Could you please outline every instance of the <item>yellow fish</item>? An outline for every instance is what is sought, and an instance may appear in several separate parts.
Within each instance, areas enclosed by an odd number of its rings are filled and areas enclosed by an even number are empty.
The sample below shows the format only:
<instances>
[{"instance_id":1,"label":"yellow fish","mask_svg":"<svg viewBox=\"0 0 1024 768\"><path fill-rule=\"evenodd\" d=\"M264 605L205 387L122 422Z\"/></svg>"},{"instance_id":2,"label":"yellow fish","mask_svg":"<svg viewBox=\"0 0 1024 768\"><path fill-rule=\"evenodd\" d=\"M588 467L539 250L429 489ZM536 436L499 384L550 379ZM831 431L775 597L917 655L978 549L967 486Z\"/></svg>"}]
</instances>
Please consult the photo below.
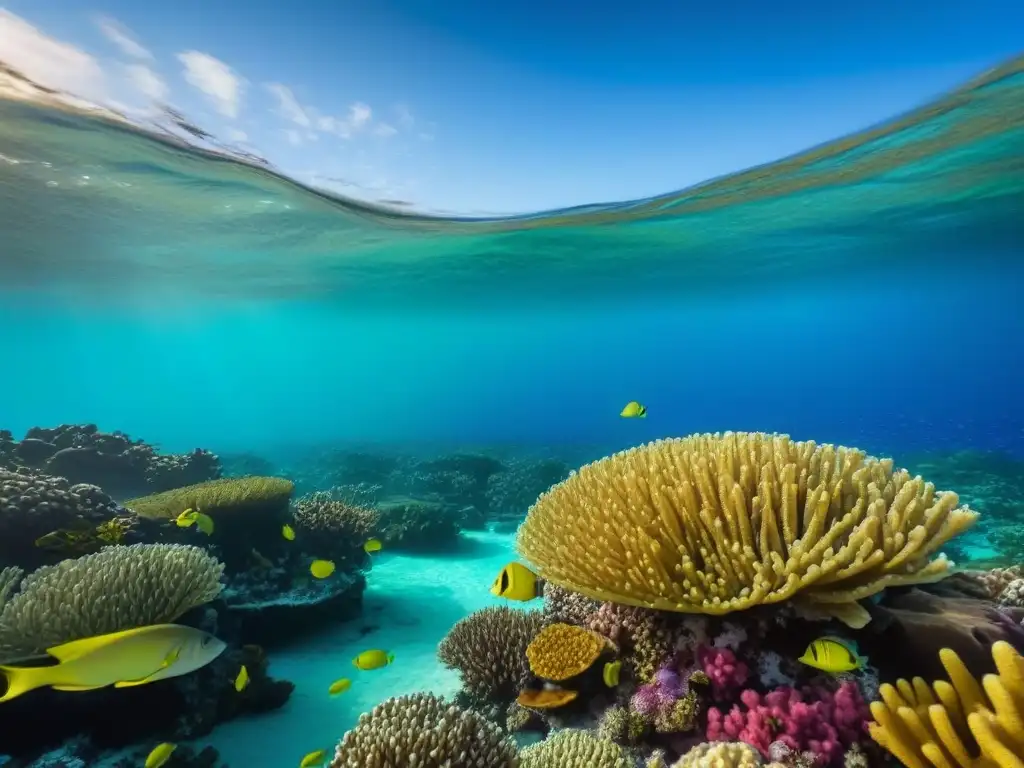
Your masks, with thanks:
<instances>
[{"instance_id":1,"label":"yellow fish","mask_svg":"<svg viewBox=\"0 0 1024 768\"><path fill-rule=\"evenodd\" d=\"M0 702L8 701L37 688L48 687L61 691L84 691L113 686L119 688L140 685L163 679L185 675L207 665L225 651L226 645L214 636L194 628L170 624L162 624L132 629L73 641L47 649L47 653L60 663L51 666L29 667L0 666L0 677L6 681L7 686Z\"/></svg>"},{"instance_id":2,"label":"yellow fish","mask_svg":"<svg viewBox=\"0 0 1024 768\"><path fill-rule=\"evenodd\" d=\"M310 572L312 576L318 579L323 579L327 578L333 574L335 570L335 565L332 561L326 560L318 559L313 561L310 567Z\"/></svg>"},{"instance_id":3,"label":"yellow fish","mask_svg":"<svg viewBox=\"0 0 1024 768\"><path fill-rule=\"evenodd\" d=\"M532 600L540 596L536 575L531 570L516 562L510 562L501 571L490 589L491 594L511 600L522 601Z\"/></svg>"},{"instance_id":4,"label":"yellow fish","mask_svg":"<svg viewBox=\"0 0 1024 768\"><path fill-rule=\"evenodd\" d=\"M646 407L636 401L631 401L620 411L620 416L624 418L646 418L647 412Z\"/></svg>"},{"instance_id":5,"label":"yellow fish","mask_svg":"<svg viewBox=\"0 0 1024 768\"><path fill-rule=\"evenodd\" d=\"M375 552L382 550L382 543L379 539L371 538L364 543L363 547L365 552L369 554Z\"/></svg>"},{"instance_id":6,"label":"yellow fish","mask_svg":"<svg viewBox=\"0 0 1024 768\"><path fill-rule=\"evenodd\" d=\"M289 541L294 541L296 535L294 530L289 524L284 524L282 527L282 534L283 538Z\"/></svg>"},{"instance_id":7,"label":"yellow fish","mask_svg":"<svg viewBox=\"0 0 1024 768\"><path fill-rule=\"evenodd\" d=\"M159 768L166 763L176 748L176 745L171 743L161 743L154 748L148 755L143 768Z\"/></svg>"},{"instance_id":8,"label":"yellow fish","mask_svg":"<svg viewBox=\"0 0 1024 768\"><path fill-rule=\"evenodd\" d=\"M316 766L322 766L326 757L326 750L319 750L306 754L302 759L298 768L313 768Z\"/></svg>"},{"instance_id":9,"label":"yellow fish","mask_svg":"<svg viewBox=\"0 0 1024 768\"><path fill-rule=\"evenodd\" d=\"M332 683L329 688L329 694L333 696L347 691L351 686L351 680L347 678L342 678Z\"/></svg>"},{"instance_id":10,"label":"yellow fish","mask_svg":"<svg viewBox=\"0 0 1024 768\"><path fill-rule=\"evenodd\" d=\"M250 680L246 666L242 665L234 681L234 687L237 692L241 692L248 687Z\"/></svg>"},{"instance_id":11,"label":"yellow fish","mask_svg":"<svg viewBox=\"0 0 1024 768\"><path fill-rule=\"evenodd\" d=\"M189 527L197 522L200 513L190 508L183 511L175 520L176 526L184 528Z\"/></svg>"},{"instance_id":12,"label":"yellow fish","mask_svg":"<svg viewBox=\"0 0 1024 768\"><path fill-rule=\"evenodd\" d=\"M825 672L835 674L849 672L861 668L867 664L867 658L857 655L857 646L854 642L828 636L824 636L810 643L804 653L798 660L807 665Z\"/></svg>"},{"instance_id":13,"label":"yellow fish","mask_svg":"<svg viewBox=\"0 0 1024 768\"><path fill-rule=\"evenodd\" d=\"M619 683L620 673L622 665L621 661L617 660L608 662L604 665L602 674L605 685L611 688L616 687Z\"/></svg>"},{"instance_id":14,"label":"yellow fish","mask_svg":"<svg viewBox=\"0 0 1024 768\"><path fill-rule=\"evenodd\" d=\"M394 654L380 650L374 649L363 652L353 659L353 663L358 669L366 671L373 670L384 667L390 664L394 661Z\"/></svg>"},{"instance_id":15,"label":"yellow fish","mask_svg":"<svg viewBox=\"0 0 1024 768\"><path fill-rule=\"evenodd\" d=\"M195 523L197 527L200 531L208 536L213 534L214 530L214 523L211 517L202 513L196 513Z\"/></svg>"}]
</instances>

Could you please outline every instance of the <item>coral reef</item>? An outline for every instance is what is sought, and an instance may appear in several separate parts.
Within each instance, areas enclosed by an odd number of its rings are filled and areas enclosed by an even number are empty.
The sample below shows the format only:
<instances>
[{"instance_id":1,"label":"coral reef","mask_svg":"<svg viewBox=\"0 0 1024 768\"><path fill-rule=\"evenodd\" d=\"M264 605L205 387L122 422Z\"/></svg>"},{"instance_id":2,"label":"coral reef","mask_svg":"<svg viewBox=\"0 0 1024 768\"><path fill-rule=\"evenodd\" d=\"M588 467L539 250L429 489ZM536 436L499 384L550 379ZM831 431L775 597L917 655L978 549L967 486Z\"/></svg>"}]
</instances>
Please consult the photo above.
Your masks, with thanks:
<instances>
[{"instance_id":1,"label":"coral reef","mask_svg":"<svg viewBox=\"0 0 1024 768\"><path fill-rule=\"evenodd\" d=\"M762 763L758 752L746 744L735 742L721 742L697 745L691 749L677 761L672 764L672 768L758 768Z\"/></svg>"},{"instance_id":2,"label":"coral reef","mask_svg":"<svg viewBox=\"0 0 1024 768\"><path fill-rule=\"evenodd\" d=\"M38 569L22 580L18 591L0 606L0 659L16 659L42 652L47 648L73 640L141 626L171 622L190 609L215 599L221 591L222 564L197 547L163 544L139 545L105 548L99 552ZM10 595L13 572L7 571L5 579L8 589L0 589L0 595Z\"/></svg>"},{"instance_id":3,"label":"coral reef","mask_svg":"<svg viewBox=\"0 0 1024 768\"><path fill-rule=\"evenodd\" d=\"M833 616L854 627L864 626L870 618L858 601L893 586L935 581L947 575L950 563L943 557L931 559L945 543L974 523L977 514L959 505L955 493L937 492L930 483L856 450L759 433L726 433L656 441L589 464L537 499L519 530L516 546L524 557L539 568L542 578L594 598L672 611L721 615L759 605L795 601L817 616Z\"/></svg>"},{"instance_id":4,"label":"coral reef","mask_svg":"<svg viewBox=\"0 0 1024 768\"><path fill-rule=\"evenodd\" d=\"M388 699L360 718L356 727L346 733L337 748L330 768L390 768L401 765L414 765L420 768L439 768L458 765L467 768L517 768L520 760L514 743L504 737L500 729L473 711L461 709L434 695L420 693Z\"/></svg>"},{"instance_id":5,"label":"coral reef","mask_svg":"<svg viewBox=\"0 0 1024 768\"><path fill-rule=\"evenodd\" d=\"M24 467L63 477L72 485L82 483L98 485L115 498L121 499L207 481L220 476L220 463L216 455L201 448L186 454L162 454L153 446L119 432L107 433L99 431L96 425L63 425L53 428L36 427L29 429L22 440L0 439L0 468L12 469Z\"/></svg>"},{"instance_id":6,"label":"coral reef","mask_svg":"<svg viewBox=\"0 0 1024 768\"><path fill-rule=\"evenodd\" d=\"M368 538L379 534L381 513L373 507L356 505L333 495L331 491L319 491L299 498L293 505L294 528L301 538L299 544L322 557L330 557L336 560L354 560L361 562L364 556L362 547Z\"/></svg>"},{"instance_id":7,"label":"coral reef","mask_svg":"<svg viewBox=\"0 0 1024 768\"><path fill-rule=\"evenodd\" d=\"M449 668L459 670L464 690L478 698L513 699L528 683L531 675L527 654L528 647L543 625L543 615L537 611L524 611L501 606L478 610L455 624L439 645L438 658Z\"/></svg>"},{"instance_id":8,"label":"coral reef","mask_svg":"<svg viewBox=\"0 0 1024 768\"><path fill-rule=\"evenodd\" d=\"M580 674L589 669L608 646L607 641L597 633L574 625L558 623L546 625L525 648L530 670L538 677L553 681L563 681Z\"/></svg>"},{"instance_id":9,"label":"coral reef","mask_svg":"<svg viewBox=\"0 0 1024 768\"><path fill-rule=\"evenodd\" d=\"M295 484L285 478L249 476L240 478L223 478L129 500L123 504L141 517L151 519L173 519L188 508L200 510L211 516L247 514L253 516L266 510L278 510L288 506Z\"/></svg>"},{"instance_id":10,"label":"coral reef","mask_svg":"<svg viewBox=\"0 0 1024 768\"><path fill-rule=\"evenodd\" d=\"M412 550L433 550L452 547L462 528L463 518L460 512L454 511L439 502L405 497L391 497L378 502L377 508L380 513L381 539L390 548Z\"/></svg>"},{"instance_id":11,"label":"coral reef","mask_svg":"<svg viewBox=\"0 0 1024 768\"><path fill-rule=\"evenodd\" d=\"M901 678L895 686L883 685L880 692L883 700L871 703L871 712L876 720L869 727L871 737L909 768L953 767L968 768L1016 768L1023 763L1019 756L1024 753L1024 659L1006 642L997 642L992 647L992 655L998 674L986 676L981 682L972 676L956 653L948 649L941 652L941 659L950 681L939 680L930 686L920 677L910 681Z\"/></svg>"}]
</instances>

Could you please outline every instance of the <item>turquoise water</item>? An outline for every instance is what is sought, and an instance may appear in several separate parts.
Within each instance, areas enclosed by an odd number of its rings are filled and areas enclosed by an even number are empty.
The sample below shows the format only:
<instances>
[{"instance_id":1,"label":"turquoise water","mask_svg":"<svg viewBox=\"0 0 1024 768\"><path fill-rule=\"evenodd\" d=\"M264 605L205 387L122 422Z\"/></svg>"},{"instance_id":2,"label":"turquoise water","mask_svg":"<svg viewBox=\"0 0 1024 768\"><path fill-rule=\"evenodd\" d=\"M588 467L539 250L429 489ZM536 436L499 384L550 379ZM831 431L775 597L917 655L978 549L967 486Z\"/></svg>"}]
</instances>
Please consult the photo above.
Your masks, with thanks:
<instances>
[{"instance_id":1,"label":"turquoise water","mask_svg":"<svg viewBox=\"0 0 1024 768\"><path fill-rule=\"evenodd\" d=\"M306 490L331 486L332 450L425 457L478 451L500 456L555 455L569 467L660 437L729 430L766 431L862 448L872 454L937 464L981 506L1020 478L1024 447L1024 315L1018 308L1024 279L1024 61L1017 58L947 96L886 124L780 161L658 198L503 219L456 219L414 215L355 204L301 186L273 172L73 111L0 99L0 426L18 438L32 427L82 423L125 432L172 454L203 448L228 457L258 456ZM297 686L283 709L220 724L196 745L213 745L226 765L295 765L310 749L329 749L360 715L388 696L423 690L455 695L459 677L436 661L436 645L453 624L473 610L501 602L486 591L500 568L515 556L508 518L465 527L456 546L429 554L385 549L367 573L362 612L315 628L270 653L270 674ZM342 697L327 698L325 689L369 643L394 651L397 661ZM956 474L962 451L1002 455L998 481ZM622 405L636 398L649 410L645 420L619 418ZM975 538L969 551L993 555L992 542ZM359 634L360 621L374 623L372 642ZM522 518L531 499L512 510Z\"/></svg>"}]
</instances>

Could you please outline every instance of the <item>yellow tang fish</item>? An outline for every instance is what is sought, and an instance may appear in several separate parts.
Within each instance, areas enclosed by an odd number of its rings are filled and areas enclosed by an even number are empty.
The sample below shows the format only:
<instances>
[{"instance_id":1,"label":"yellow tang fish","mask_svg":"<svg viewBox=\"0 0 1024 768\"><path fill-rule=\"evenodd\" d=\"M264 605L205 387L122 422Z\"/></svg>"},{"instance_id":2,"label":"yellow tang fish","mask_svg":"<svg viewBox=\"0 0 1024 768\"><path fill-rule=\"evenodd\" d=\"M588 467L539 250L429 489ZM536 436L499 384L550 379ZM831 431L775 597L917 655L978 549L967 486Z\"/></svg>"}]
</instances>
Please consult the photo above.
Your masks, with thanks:
<instances>
[{"instance_id":1,"label":"yellow tang fish","mask_svg":"<svg viewBox=\"0 0 1024 768\"><path fill-rule=\"evenodd\" d=\"M237 692L241 692L248 687L250 680L248 671L245 665L242 665L234 681L234 687Z\"/></svg>"},{"instance_id":2,"label":"yellow tang fish","mask_svg":"<svg viewBox=\"0 0 1024 768\"><path fill-rule=\"evenodd\" d=\"M540 596L537 576L531 570L516 562L511 562L502 569L489 591L495 596L518 601L527 601L532 600Z\"/></svg>"},{"instance_id":3,"label":"yellow tang fish","mask_svg":"<svg viewBox=\"0 0 1024 768\"><path fill-rule=\"evenodd\" d=\"M865 667L868 658L857 655L857 647L854 642L833 637L825 636L810 643L804 653L798 660L807 665L825 672L835 674L848 672Z\"/></svg>"},{"instance_id":4,"label":"yellow tang fish","mask_svg":"<svg viewBox=\"0 0 1024 768\"><path fill-rule=\"evenodd\" d=\"M289 524L284 524L281 529L283 538L289 541L294 541L296 535L294 530Z\"/></svg>"},{"instance_id":5,"label":"yellow tang fish","mask_svg":"<svg viewBox=\"0 0 1024 768\"><path fill-rule=\"evenodd\" d=\"M298 768L313 768L317 766L322 766L326 757L326 750L321 749L307 754L302 759Z\"/></svg>"},{"instance_id":6,"label":"yellow tang fish","mask_svg":"<svg viewBox=\"0 0 1024 768\"><path fill-rule=\"evenodd\" d=\"M619 660L608 662L604 665L602 674L605 685L611 688L616 687L619 683L622 662Z\"/></svg>"},{"instance_id":7,"label":"yellow tang fish","mask_svg":"<svg viewBox=\"0 0 1024 768\"><path fill-rule=\"evenodd\" d=\"M310 572L312 576L318 579L323 579L327 578L333 574L335 570L335 564L329 560L318 559L313 561L310 567Z\"/></svg>"},{"instance_id":8,"label":"yellow tang fish","mask_svg":"<svg viewBox=\"0 0 1024 768\"><path fill-rule=\"evenodd\" d=\"M196 518L196 525L199 530L208 536L213 534L214 530L214 523L211 517L202 513L197 513Z\"/></svg>"},{"instance_id":9,"label":"yellow tang fish","mask_svg":"<svg viewBox=\"0 0 1024 768\"><path fill-rule=\"evenodd\" d=\"M176 748L175 744L165 742L158 745L149 753L144 764L144 768L159 768L165 765Z\"/></svg>"},{"instance_id":10,"label":"yellow tang fish","mask_svg":"<svg viewBox=\"0 0 1024 768\"><path fill-rule=\"evenodd\" d=\"M620 416L624 418L646 418L647 412L647 408L643 405L636 401L631 401L620 411Z\"/></svg>"},{"instance_id":11,"label":"yellow tang fish","mask_svg":"<svg viewBox=\"0 0 1024 768\"><path fill-rule=\"evenodd\" d=\"M196 523L199 516L198 512L190 508L180 513L176 519L175 517L175 522L178 527L186 528Z\"/></svg>"},{"instance_id":12,"label":"yellow tang fish","mask_svg":"<svg viewBox=\"0 0 1024 768\"><path fill-rule=\"evenodd\" d=\"M347 678L342 678L332 683L329 688L329 694L333 696L347 691L351 686L351 680Z\"/></svg>"},{"instance_id":13,"label":"yellow tang fish","mask_svg":"<svg viewBox=\"0 0 1024 768\"><path fill-rule=\"evenodd\" d=\"M170 624L163 624L132 629L73 641L49 648L46 652L60 662L54 665L31 667L0 666L0 677L6 680L7 686L0 702L8 701L37 688L49 687L61 691L84 691L113 686L119 688L141 685L163 679L185 675L209 664L225 650L226 644L209 633L189 627Z\"/></svg>"},{"instance_id":14,"label":"yellow tang fish","mask_svg":"<svg viewBox=\"0 0 1024 768\"><path fill-rule=\"evenodd\" d=\"M393 663L394 659L394 654L381 650L374 649L363 652L353 659L353 663L358 669L366 671L378 669Z\"/></svg>"},{"instance_id":15,"label":"yellow tang fish","mask_svg":"<svg viewBox=\"0 0 1024 768\"><path fill-rule=\"evenodd\" d=\"M365 552L369 554L375 552L382 550L382 543L379 539L371 538L364 543L363 547Z\"/></svg>"}]
</instances>

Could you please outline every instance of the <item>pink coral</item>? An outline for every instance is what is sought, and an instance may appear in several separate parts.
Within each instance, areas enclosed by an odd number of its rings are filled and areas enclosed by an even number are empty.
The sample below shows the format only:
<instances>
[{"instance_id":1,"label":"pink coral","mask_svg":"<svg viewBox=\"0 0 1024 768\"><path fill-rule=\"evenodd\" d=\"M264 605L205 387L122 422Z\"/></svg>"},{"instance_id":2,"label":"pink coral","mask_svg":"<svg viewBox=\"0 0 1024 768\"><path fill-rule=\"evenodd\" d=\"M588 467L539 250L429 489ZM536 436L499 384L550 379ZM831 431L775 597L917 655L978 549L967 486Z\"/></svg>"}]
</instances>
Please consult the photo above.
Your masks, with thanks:
<instances>
[{"instance_id":1,"label":"pink coral","mask_svg":"<svg viewBox=\"0 0 1024 768\"><path fill-rule=\"evenodd\" d=\"M794 751L809 751L815 755L819 766L840 765L845 749L863 737L870 714L855 682L843 682L834 693L820 688L806 688L799 690L788 687L780 687L764 695L748 688L739 695L743 706L735 705L727 713L715 707L708 711L706 738L711 741L740 740L756 748L768 758L772 742L781 742Z\"/></svg>"},{"instance_id":2,"label":"pink coral","mask_svg":"<svg viewBox=\"0 0 1024 768\"><path fill-rule=\"evenodd\" d=\"M738 660L732 649L703 646L697 649L697 660L700 667L710 680L712 697L718 701L727 700L746 683L749 675L749 670L746 664Z\"/></svg>"}]
</instances>

